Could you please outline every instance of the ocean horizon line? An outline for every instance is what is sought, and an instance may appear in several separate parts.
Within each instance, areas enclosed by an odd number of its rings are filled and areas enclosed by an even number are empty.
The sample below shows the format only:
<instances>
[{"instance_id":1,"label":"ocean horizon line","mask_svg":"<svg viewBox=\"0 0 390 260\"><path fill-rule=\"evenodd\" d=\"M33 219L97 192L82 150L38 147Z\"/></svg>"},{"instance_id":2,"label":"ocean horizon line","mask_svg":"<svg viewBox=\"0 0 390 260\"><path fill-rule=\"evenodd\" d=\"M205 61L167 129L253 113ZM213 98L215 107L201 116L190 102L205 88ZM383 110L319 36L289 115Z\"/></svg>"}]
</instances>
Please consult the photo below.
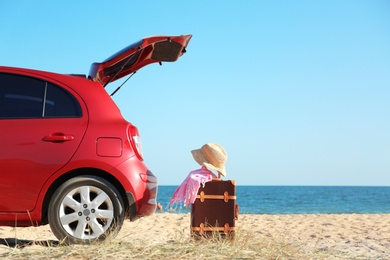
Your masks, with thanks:
<instances>
[{"instance_id":1,"label":"ocean horizon line","mask_svg":"<svg viewBox=\"0 0 390 260\"><path fill-rule=\"evenodd\" d=\"M359 213L390 213L390 186L299 186L267 185L238 185L236 188L236 203L239 205L241 213L263 214L319 214L324 213L328 214ZM160 185L158 192L158 200L162 205L167 206L178 185ZM178 211L188 211L182 208Z\"/></svg>"}]
</instances>

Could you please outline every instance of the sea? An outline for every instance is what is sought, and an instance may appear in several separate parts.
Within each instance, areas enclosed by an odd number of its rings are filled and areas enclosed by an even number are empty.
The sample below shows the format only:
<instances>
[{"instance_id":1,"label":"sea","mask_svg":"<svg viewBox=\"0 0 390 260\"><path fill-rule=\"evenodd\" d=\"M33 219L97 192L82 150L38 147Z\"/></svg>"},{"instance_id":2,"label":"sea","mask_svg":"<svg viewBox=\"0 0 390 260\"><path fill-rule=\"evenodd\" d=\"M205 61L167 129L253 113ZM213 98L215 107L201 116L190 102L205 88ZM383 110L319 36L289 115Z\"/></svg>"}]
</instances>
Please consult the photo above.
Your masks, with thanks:
<instances>
[{"instance_id":1,"label":"sea","mask_svg":"<svg viewBox=\"0 0 390 260\"><path fill-rule=\"evenodd\" d=\"M236 186L236 202L239 206L239 210L240 214L350 214L354 213L359 214L390 213L390 187L365 186ZM178 186L159 186L158 195L158 201L164 208L159 212L190 213L190 206L186 209L183 204L173 206L169 205L169 201Z\"/></svg>"}]
</instances>

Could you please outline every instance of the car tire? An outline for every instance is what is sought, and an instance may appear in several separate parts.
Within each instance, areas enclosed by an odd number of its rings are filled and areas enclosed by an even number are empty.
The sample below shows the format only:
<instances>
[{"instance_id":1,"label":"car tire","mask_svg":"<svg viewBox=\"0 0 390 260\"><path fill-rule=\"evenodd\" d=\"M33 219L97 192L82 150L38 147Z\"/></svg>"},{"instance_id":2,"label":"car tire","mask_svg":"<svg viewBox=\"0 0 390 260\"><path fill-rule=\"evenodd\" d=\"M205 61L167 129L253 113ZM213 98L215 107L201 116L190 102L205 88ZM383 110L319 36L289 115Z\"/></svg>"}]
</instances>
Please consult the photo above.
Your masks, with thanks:
<instances>
[{"instance_id":1,"label":"car tire","mask_svg":"<svg viewBox=\"0 0 390 260\"><path fill-rule=\"evenodd\" d=\"M57 188L50 201L48 211L48 218L49 224L54 235L58 238L60 242L68 244L89 244L95 241L102 241L111 236L115 236L122 227L124 220L125 213L123 200L118 191L111 183L101 178L94 176L78 176L67 181Z\"/></svg>"}]
</instances>

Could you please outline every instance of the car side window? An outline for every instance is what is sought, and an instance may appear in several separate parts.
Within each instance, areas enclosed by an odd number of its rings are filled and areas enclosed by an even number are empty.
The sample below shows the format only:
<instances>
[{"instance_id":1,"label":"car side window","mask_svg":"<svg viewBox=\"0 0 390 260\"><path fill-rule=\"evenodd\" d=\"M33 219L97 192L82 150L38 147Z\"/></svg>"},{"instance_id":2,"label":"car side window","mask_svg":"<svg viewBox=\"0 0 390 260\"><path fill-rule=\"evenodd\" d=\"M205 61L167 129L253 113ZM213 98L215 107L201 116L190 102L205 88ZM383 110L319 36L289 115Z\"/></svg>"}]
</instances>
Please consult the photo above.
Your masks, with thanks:
<instances>
[{"instance_id":1,"label":"car side window","mask_svg":"<svg viewBox=\"0 0 390 260\"><path fill-rule=\"evenodd\" d=\"M45 110L44 117L81 117L81 108L79 104L75 98L71 94L65 90L51 83L47 83L47 90L45 102Z\"/></svg>"},{"instance_id":2,"label":"car side window","mask_svg":"<svg viewBox=\"0 0 390 260\"><path fill-rule=\"evenodd\" d=\"M81 107L75 98L66 90L54 84L38 79L30 77L4 73L0 73L0 119L23 118L40 118L47 117L51 118L66 117L81 117Z\"/></svg>"},{"instance_id":3,"label":"car side window","mask_svg":"<svg viewBox=\"0 0 390 260\"><path fill-rule=\"evenodd\" d=\"M44 82L33 78L23 77L17 75L7 74L0 74L0 96L1 118L37 118L42 117L43 105L43 101L45 86Z\"/></svg>"}]
</instances>

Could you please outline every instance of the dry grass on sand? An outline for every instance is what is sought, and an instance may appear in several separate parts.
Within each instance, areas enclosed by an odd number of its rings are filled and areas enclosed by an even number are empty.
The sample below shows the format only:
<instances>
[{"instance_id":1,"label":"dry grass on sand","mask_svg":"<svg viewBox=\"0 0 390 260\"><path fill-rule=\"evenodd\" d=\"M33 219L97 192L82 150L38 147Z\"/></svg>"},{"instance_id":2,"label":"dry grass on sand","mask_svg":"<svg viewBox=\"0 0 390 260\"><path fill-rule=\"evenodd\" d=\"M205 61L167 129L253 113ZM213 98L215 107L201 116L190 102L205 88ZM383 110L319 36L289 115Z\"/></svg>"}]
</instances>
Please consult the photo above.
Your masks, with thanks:
<instances>
[{"instance_id":1,"label":"dry grass on sand","mask_svg":"<svg viewBox=\"0 0 390 260\"><path fill-rule=\"evenodd\" d=\"M190 215L186 214L157 213L152 216L132 222L126 222L117 237L103 243L86 246L82 245L66 246L59 243L52 234L48 226L23 228L0 227L0 258L7 259L50 259L54 258L67 259L199 259L386 259L390 254L390 214L358 215L354 214L312 215L240 215L234 240L223 239L217 233L212 239L194 239L189 236Z\"/></svg>"}]
</instances>

